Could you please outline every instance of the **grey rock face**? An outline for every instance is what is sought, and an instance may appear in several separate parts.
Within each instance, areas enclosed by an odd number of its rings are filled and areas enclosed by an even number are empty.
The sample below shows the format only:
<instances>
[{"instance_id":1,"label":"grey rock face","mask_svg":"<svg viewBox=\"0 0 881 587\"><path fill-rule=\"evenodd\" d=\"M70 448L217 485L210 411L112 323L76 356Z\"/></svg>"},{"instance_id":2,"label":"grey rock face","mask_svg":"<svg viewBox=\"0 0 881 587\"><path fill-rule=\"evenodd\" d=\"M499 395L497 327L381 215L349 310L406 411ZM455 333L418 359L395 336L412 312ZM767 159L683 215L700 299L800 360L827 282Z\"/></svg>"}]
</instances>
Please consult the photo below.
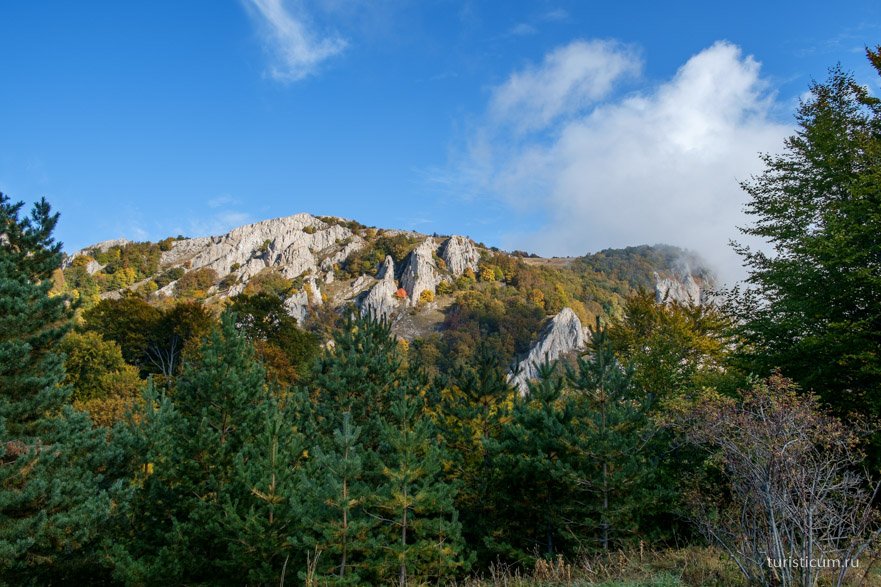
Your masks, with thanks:
<instances>
[{"instance_id":1,"label":"grey rock face","mask_svg":"<svg viewBox=\"0 0 881 587\"><path fill-rule=\"evenodd\" d=\"M677 278L661 278L656 271L654 274L656 283L655 288L655 298L658 303L667 302L676 302L684 304L698 304L703 302L702 290L691 274L687 272L684 276Z\"/></svg>"},{"instance_id":2,"label":"grey rock face","mask_svg":"<svg viewBox=\"0 0 881 587\"><path fill-rule=\"evenodd\" d=\"M284 303L287 312L296 319L301 324L308 315L309 308L322 305L323 301L321 296L321 292L314 277L310 277L306 282L303 289L297 293L289 297Z\"/></svg>"},{"instance_id":3,"label":"grey rock face","mask_svg":"<svg viewBox=\"0 0 881 587\"><path fill-rule=\"evenodd\" d=\"M163 267L187 265L189 269L212 268L222 277L231 273L237 277L237 283L224 295L233 296L241 293L249 280L267 267L276 268L285 278L295 278L307 273L325 283L333 282L333 266L364 246L365 241L345 226L325 222L309 214L302 213L291 216L263 221L237 228L224 235L173 241L171 250L162 253L161 262Z\"/></svg>"},{"instance_id":4,"label":"grey rock face","mask_svg":"<svg viewBox=\"0 0 881 587\"><path fill-rule=\"evenodd\" d=\"M379 281L370 290L360 303L360 310L362 315L372 315L378 319L389 319L399 303L395 296L397 285L394 278L394 264L391 257L387 256L381 267L378 275Z\"/></svg>"},{"instance_id":5,"label":"grey rock face","mask_svg":"<svg viewBox=\"0 0 881 587\"><path fill-rule=\"evenodd\" d=\"M456 277L461 276L465 270L469 268L476 272L478 269L479 255L471 240L462 236L452 236L443 244L440 256L445 262L449 271Z\"/></svg>"},{"instance_id":6,"label":"grey rock face","mask_svg":"<svg viewBox=\"0 0 881 587\"><path fill-rule=\"evenodd\" d=\"M426 238L408 257L401 278L401 285L407 293L410 305L416 305L422 292L427 290L434 294L437 286L442 279L435 262L434 255L437 250L437 244L433 238Z\"/></svg>"},{"instance_id":7,"label":"grey rock face","mask_svg":"<svg viewBox=\"0 0 881 587\"><path fill-rule=\"evenodd\" d=\"M90 275L92 275L104 268L105 266L94 260L88 262L85 268L87 273Z\"/></svg>"},{"instance_id":8,"label":"grey rock face","mask_svg":"<svg viewBox=\"0 0 881 587\"><path fill-rule=\"evenodd\" d=\"M320 268L324 271L332 271L334 265L343 262L353 253L361 249L366 245L366 241L359 236L355 235L350 238L349 242L340 249L331 253L321 261Z\"/></svg>"},{"instance_id":9,"label":"grey rock face","mask_svg":"<svg viewBox=\"0 0 881 587\"><path fill-rule=\"evenodd\" d=\"M584 348L586 337L584 328L576 314L568 306L554 317L544 328L537 342L533 345L528 354L518 365L519 371L516 376L509 374L509 381L522 394L526 394L528 390L528 382L538 377L538 368L546 361L552 361L566 354Z\"/></svg>"},{"instance_id":10,"label":"grey rock face","mask_svg":"<svg viewBox=\"0 0 881 587\"><path fill-rule=\"evenodd\" d=\"M118 246L123 246L132 242L127 239L123 238L114 239L103 241L89 247L86 251L92 251L99 250L102 252L108 251L111 247Z\"/></svg>"}]
</instances>

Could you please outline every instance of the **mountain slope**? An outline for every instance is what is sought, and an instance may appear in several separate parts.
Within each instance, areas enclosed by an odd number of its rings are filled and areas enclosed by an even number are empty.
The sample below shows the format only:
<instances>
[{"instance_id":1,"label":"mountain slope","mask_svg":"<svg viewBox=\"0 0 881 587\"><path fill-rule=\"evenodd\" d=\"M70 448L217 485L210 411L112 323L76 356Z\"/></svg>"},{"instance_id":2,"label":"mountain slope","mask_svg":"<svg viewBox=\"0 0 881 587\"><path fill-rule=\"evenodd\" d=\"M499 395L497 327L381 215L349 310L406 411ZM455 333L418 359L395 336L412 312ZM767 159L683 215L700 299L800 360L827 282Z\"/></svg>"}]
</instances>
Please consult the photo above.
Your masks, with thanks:
<instances>
[{"instance_id":1,"label":"mountain slope","mask_svg":"<svg viewBox=\"0 0 881 587\"><path fill-rule=\"evenodd\" d=\"M713 285L712 274L695 255L667 245L607 250L583 257L545 259L519 252L507 253L479 244L463 236L431 236L410 231L368 227L351 220L303 213L242 226L223 235L197 238L169 238L156 243L134 243L124 240L101 242L66 258L59 280L64 288L90 305L100 299L131 293L153 300L194 299L214 307L237 295L269 292L283 299L288 312L309 328L349 307L390 320L397 335L416 344L414 351L429 369L444 370L482 344L491 346L502 360L512 363L527 356L550 319L566 309L566 318L590 327L597 319L619 314L626 297L636 290L654 288L659 299L700 302ZM557 356L575 348L555 348Z\"/></svg>"}]
</instances>

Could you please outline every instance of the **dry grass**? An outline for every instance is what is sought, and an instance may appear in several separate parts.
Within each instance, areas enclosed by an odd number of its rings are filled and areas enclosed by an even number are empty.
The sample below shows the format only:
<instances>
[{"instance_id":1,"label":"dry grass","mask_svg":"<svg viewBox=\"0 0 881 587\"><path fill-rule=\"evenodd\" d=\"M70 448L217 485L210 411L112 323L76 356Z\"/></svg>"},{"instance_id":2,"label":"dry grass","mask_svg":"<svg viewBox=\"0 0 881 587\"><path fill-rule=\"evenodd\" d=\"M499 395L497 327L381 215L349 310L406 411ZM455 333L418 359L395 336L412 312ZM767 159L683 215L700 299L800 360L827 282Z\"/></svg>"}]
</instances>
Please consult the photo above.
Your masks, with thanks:
<instances>
[{"instance_id":1,"label":"dry grass","mask_svg":"<svg viewBox=\"0 0 881 587\"><path fill-rule=\"evenodd\" d=\"M530 572L502 564L493 565L483 576L472 577L457 585L464 587L568 587L591 586L614 587L731 587L746 586L746 582L733 562L721 551L712 547L688 547L683 549L618 551L602 555L584 556L570 562L560 558L553 561L539 560ZM848 585L866 587L881 587L881 570L874 564L848 574ZM835 584L828 577L823 577L820 582L822 586Z\"/></svg>"},{"instance_id":2,"label":"dry grass","mask_svg":"<svg viewBox=\"0 0 881 587\"><path fill-rule=\"evenodd\" d=\"M607 587L633 587L640 586L663 587L696 586L723 587L745 585L736 567L722 553L712 548L689 547L691 548L656 551L635 550L631 551L618 551L607 554L581 557L571 562L559 558L553 561L539 560L531 571L526 572L501 564L492 566L484 576L471 578L460 585L466 587L540 587L600 585Z\"/></svg>"}]
</instances>

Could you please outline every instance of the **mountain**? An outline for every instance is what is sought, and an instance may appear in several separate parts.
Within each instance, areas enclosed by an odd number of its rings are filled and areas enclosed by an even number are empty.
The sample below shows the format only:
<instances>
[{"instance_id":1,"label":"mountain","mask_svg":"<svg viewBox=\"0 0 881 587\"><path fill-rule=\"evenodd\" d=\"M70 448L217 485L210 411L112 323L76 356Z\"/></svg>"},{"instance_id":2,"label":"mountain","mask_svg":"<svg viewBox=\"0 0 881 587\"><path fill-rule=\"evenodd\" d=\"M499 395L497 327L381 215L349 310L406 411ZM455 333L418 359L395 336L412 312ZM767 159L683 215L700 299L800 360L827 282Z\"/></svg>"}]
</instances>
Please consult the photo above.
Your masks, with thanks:
<instances>
[{"instance_id":1,"label":"mountain","mask_svg":"<svg viewBox=\"0 0 881 587\"><path fill-rule=\"evenodd\" d=\"M546 259L518 251L507 253L462 236L428 235L410 231L369 227L352 220L303 213L246 225L219 236L167 238L157 243L135 243L123 239L94 244L66 258L59 276L60 285L87 304L129 293L162 303L177 299L196 300L219 308L231 297L265 292L282 298L289 313L305 327L315 329L347 308L387 319L398 336L414 345L416 354L431 369L443 370L481 345L490 346L505 361L519 366L516 384L522 386L534 373L534 363L546 357L554 359L583 346L596 319L620 314L625 298L638 289L654 290L659 301L703 302L714 285L712 273L696 255L668 245L644 246L605 250L582 257Z\"/></svg>"}]
</instances>

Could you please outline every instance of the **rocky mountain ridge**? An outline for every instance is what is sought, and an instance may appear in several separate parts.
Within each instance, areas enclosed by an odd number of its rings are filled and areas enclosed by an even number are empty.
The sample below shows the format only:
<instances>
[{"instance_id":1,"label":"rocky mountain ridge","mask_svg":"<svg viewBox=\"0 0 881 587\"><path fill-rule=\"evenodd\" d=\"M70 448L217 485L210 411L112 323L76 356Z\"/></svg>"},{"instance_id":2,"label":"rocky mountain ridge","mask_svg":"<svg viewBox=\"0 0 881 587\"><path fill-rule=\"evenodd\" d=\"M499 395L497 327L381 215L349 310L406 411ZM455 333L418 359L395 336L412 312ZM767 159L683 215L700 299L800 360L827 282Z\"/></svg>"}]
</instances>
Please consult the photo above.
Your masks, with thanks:
<instances>
[{"instance_id":1,"label":"rocky mountain ridge","mask_svg":"<svg viewBox=\"0 0 881 587\"><path fill-rule=\"evenodd\" d=\"M156 245L117 240L97 243L65 259L65 271L78 265L84 272L109 284L100 296L117 297L125 290L136 290L151 298L195 296L207 303L221 304L228 298L255 290L255 284L281 282L285 308L303 324L322 307L336 309L350 307L389 321L397 335L412 340L444 329L448 308L459 300L454 293L478 285L521 288L532 303L551 311L543 329L537 333L528 351L516 358L510 381L523 392L545 359L553 360L583 348L588 338L583 323L585 304L573 300L581 312L573 311L564 297L557 301L541 301L556 292L543 289L527 290L513 267L533 266L540 276L572 266L573 260L526 258L489 248L461 235L442 236L368 227L347 219L302 213L238 227L223 235L192 238L165 239ZM657 301L704 302L711 284L706 271L692 272L688 263L677 262L651 267ZM117 279L117 273L127 264L116 259L138 244L158 260L127 280ZM483 291L491 297L505 292L491 288ZM590 280L588 272L578 278Z\"/></svg>"}]
</instances>

